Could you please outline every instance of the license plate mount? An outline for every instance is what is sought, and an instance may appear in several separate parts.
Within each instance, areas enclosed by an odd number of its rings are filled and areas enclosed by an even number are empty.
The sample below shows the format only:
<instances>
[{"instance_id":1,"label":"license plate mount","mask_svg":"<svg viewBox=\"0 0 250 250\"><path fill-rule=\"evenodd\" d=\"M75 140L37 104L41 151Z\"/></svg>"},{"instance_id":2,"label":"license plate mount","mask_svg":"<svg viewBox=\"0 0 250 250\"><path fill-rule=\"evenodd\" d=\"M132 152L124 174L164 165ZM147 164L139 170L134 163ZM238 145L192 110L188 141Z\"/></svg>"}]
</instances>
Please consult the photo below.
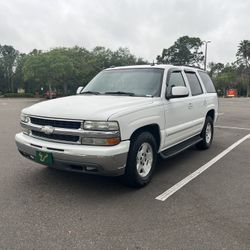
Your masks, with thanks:
<instances>
[{"instance_id":1,"label":"license plate mount","mask_svg":"<svg viewBox=\"0 0 250 250\"><path fill-rule=\"evenodd\" d=\"M36 151L36 155L35 159L37 162L45 165L50 166L53 164L53 157L52 153L48 152L40 151Z\"/></svg>"}]
</instances>

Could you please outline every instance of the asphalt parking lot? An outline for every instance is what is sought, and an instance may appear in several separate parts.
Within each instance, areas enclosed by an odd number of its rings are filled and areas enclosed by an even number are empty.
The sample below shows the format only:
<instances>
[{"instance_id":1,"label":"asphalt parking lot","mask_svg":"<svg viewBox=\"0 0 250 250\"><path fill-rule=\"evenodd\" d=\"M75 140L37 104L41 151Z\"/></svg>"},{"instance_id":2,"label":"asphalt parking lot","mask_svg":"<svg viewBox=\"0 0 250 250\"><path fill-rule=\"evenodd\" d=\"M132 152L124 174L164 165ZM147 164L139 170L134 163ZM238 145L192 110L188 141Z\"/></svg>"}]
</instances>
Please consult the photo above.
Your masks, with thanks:
<instances>
[{"instance_id":1,"label":"asphalt parking lot","mask_svg":"<svg viewBox=\"0 0 250 250\"><path fill-rule=\"evenodd\" d=\"M21 157L17 151L14 140L14 134L20 131L19 122L19 115L22 108L30 105L37 101L33 99L6 99L0 98L0 105L0 249L143 249L250 249L250 138L247 138L213 164L202 173L175 192L163 201L155 198L209 162L229 147L250 133L250 99L243 98L235 99L220 99L220 115L215 130L215 138L211 149L203 152L192 148L171 159L159 161L155 175L151 183L146 187L138 190L125 187L115 178L77 174L53 170L29 161Z\"/></svg>"}]
</instances>

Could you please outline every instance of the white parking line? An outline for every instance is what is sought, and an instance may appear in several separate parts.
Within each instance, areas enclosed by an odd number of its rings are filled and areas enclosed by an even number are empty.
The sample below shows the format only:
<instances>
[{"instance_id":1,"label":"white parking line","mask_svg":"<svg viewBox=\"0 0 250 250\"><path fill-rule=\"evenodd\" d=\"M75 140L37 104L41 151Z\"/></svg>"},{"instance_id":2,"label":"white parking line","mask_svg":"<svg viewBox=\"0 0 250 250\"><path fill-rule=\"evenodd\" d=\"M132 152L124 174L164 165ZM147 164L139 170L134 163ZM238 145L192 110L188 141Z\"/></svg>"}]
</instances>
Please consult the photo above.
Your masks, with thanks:
<instances>
[{"instance_id":1,"label":"white parking line","mask_svg":"<svg viewBox=\"0 0 250 250\"><path fill-rule=\"evenodd\" d=\"M246 140L250 138L250 134L248 134L241 139L237 141L230 146L218 155L205 164L194 172L189 175L179 182L164 192L155 198L155 199L160 201L164 201L188 183L210 167L219 160L223 157L240 144Z\"/></svg>"},{"instance_id":2,"label":"white parking line","mask_svg":"<svg viewBox=\"0 0 250 250\"><path fill-rule=\"evenodd\" d=\"M238 127L223 126L222 126L215 126L215 128L219 128L230 129L243 130L250 131L250 128Z\"/></svg>"}]
</instances>

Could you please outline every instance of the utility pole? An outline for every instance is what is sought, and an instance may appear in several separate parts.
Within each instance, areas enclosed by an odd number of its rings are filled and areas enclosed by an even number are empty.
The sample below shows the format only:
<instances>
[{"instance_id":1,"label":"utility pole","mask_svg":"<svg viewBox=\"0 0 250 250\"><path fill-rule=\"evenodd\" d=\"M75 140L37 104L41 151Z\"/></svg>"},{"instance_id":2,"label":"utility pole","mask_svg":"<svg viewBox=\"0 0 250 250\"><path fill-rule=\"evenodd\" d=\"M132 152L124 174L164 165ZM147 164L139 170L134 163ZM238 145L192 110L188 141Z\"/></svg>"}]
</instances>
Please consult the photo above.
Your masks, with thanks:
<instances>
[{"instance_id":1,"label":"utility pole","mask_svg":"<svg viewBox=\"0 0 250 250\"><path fill-rule=\"evenodd\" d=\"M203 44L205 44L205 52L204 65L204 69L206 72L207 60L207 44L212 42L210 41L203 41Z\"/></svg>"}]
</instances>

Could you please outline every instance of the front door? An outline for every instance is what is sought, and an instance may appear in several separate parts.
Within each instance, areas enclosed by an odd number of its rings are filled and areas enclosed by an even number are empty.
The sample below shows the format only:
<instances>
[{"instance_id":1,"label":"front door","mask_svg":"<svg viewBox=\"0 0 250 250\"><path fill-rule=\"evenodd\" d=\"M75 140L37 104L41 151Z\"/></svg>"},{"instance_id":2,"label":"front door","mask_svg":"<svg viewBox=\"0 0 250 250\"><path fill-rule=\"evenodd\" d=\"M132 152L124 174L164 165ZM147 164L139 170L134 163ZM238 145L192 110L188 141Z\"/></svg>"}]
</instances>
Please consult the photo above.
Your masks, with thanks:
<instances>
[{"instance_id":1,"label":"front door","mask_svg":"<svg viewBox=\"0 0 250 250\"><path fill-rule=\"evenodd\" d=\"M192 127L193 117L192 115L193 109L191 101L192 97L190 92L188 97L166 99L164 101L165 125L165 132L164 149L168 148L186 139L190 138L193 134ZM187 86L184 79L182 70L172 70L168 73L167 82L167 90L170 94L172 86Z\"/></svg>"}]
</instances>

